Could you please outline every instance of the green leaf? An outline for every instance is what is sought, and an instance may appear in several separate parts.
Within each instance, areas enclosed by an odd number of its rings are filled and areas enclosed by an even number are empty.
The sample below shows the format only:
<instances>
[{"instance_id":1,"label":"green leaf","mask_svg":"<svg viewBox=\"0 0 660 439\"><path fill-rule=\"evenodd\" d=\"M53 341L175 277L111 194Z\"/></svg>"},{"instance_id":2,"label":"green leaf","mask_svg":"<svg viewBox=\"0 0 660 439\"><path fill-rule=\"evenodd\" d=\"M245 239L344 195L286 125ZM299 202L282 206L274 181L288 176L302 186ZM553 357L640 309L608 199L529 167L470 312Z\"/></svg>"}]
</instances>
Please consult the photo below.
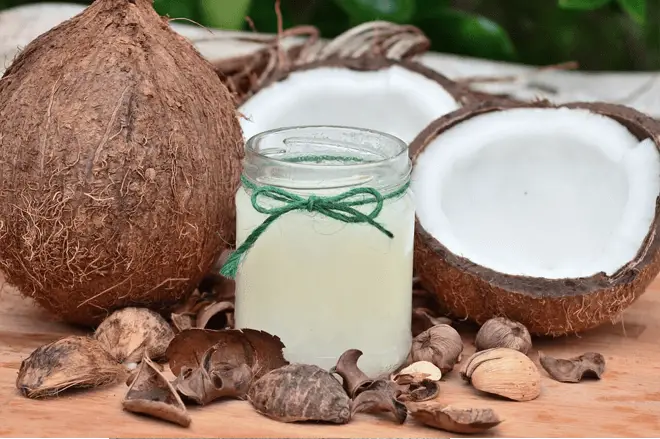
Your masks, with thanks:
<instances>
[{"instance_id":1,"label":"green leaf","mask_svg":"<svg viewBox=\"0 0 660 439\"><path fill-rule=\"evenodd\" d=\"M200 0L200 13L205 25L218 28L235 30L242 29L245 22L245 18L250 7L251 0L226 0L222 1L216 0Z\"/></svg>"},{"instance_id":2,"label":"green leaf","mask_svg":"<svg viewBox=\"0 0 660 439\"><path fill-rule=\"evenodd\" d=\"M358 23L376 20L384 20L399 23L404 23L409 21L415 14L415 0L335 0L338 5L350 16L352 22Z\"/></svg>"},{"instance_id":3,"label":"green leaf","mask_svg":"<svg viewBox=\"0 0 660 439\"><path fill-rule=\"evenodd\" d=\"M644 24L645 20L646 12L646 0L618 0L618 3L621 7L633 20L639 24Z\"/></svg>"},{"instance_id":4,"label":"green leaf","mask_svg":"<svg viewBox=\"0 0 660 439\"><path fill-rule=\"evenodd\" d=\"M161 15L166 15L172 18L186 18L197 21L199 19L198 14L197 4L195 1L185 0L186 1L178 0L154 0L153 5L156 11Z\"/></svg>"},{"instance_id":5,"label":"green leaf","mask_svg":"<svg viewBox=\"0 0 660 439\"><path fill-rule=\"evenodd\" d=\"M417 20L426 18L430 14L432 14L432 11L448 8L450 6L451 0L416 0L416 8L415 19Z\"/></svg>"},{"instance_id":6,"label":"green leaf","mask_svg":"<svg viewBox=\"0 0 660 439\"><path fill-rule=\"evenodd\" d=\"M432 43L432 50L498 60L514 60L516 56L515 48L506 30L493 21L481 16L471 14L458 10L440 8L427 14L415 24L428 36Z\"/></svg>"},{"instance_id":7,"label":"green leaf","mask_svg":"<svg viewBox=\"0 0 660 439\"><path fill-rule=\"evenodd\" d=\"M559 0L559 6L562 8L569 9L590 10L597 9L608 4L612 0Z\"/></svg>"}]
</instances>

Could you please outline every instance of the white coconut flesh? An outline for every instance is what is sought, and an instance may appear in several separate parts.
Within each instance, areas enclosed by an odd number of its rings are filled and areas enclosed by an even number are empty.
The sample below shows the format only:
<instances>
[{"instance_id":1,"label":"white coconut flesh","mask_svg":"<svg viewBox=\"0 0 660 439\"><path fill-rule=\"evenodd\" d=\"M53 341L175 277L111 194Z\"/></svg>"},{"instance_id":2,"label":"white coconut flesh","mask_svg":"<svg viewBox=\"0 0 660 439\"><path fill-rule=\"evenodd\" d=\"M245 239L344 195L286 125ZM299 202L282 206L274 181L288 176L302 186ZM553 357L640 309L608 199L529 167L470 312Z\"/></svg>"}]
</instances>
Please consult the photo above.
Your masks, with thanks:
<instances>
[{"instance_id":1,"label":"white coconut flesh","mask_svg":"<svg viewBox=\"0 0 660 439\"><path fill-rule=\"evenodd\" d=\"M396 136L408 143L433 120L458 108L459 104L439 83L421 74L399 66L392 66L375 71L355 71L347 68L333 67L322 67L293 73L283 80L270 85L252 97L238 109L248 120L242 119L242 127L246 138L268 130L285 127L308 125L331 125L348 126L376 130Z\"/></svg>"},{"instance_id":2,"label":"white coconut flesh","mask_svg":"<svg viewBox=\"0 0 660 439\"><path fill-rule=\"evenodd\" d=\"M585 110L561 108L557 109L513 109L479 115L454 126L435 138L418 157L413 174L412 188L415 195L418 219L425 230L453 253L500 273L554 279L587 277L602 272L611 275L635 258L643 244L654 218L656 199L660 194L660 154L650 138L640 141L616 120Z\"/></svg>"}]
</instances>

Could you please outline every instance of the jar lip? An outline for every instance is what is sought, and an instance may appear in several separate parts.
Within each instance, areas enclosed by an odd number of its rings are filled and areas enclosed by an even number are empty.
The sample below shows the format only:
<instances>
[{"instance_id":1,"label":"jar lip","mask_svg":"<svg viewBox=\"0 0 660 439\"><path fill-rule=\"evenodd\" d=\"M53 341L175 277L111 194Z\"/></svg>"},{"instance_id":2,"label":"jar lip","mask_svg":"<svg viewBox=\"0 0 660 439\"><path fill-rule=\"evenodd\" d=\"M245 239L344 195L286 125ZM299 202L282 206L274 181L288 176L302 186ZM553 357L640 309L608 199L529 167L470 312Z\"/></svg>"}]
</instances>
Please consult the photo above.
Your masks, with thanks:
<instances>
[{"instance_id":1,"label":"jar lip","mask_svg":"<svg viewBox=\"0 0 660 439\"><path fill-rule=\"evenodd\" d=\"M398 137L391 134L371 129L351 126L339 125L301 125L299 126L290 126L280 127L264 131L254 135L247 140L245 147L247 153L253 154L262 159L289 166L318 167L328 168L331 167L349 167L357 169L367 166L371 167L375 165L383 164L395 160L400 159L402 155L408 156L409 152L409 145ZM363 161L346 161L338 164L316 163L306 161L298 162L294 162L268 154L258 150L257 146L262 139L278 134L282 134L290 132L293 138L296 132L305 131L315 131L333 131L345 133L366 134L372 135L375 138L381 138L398 146L397 150L392 153L373 160Z\"/></svg>"}]
</instances>

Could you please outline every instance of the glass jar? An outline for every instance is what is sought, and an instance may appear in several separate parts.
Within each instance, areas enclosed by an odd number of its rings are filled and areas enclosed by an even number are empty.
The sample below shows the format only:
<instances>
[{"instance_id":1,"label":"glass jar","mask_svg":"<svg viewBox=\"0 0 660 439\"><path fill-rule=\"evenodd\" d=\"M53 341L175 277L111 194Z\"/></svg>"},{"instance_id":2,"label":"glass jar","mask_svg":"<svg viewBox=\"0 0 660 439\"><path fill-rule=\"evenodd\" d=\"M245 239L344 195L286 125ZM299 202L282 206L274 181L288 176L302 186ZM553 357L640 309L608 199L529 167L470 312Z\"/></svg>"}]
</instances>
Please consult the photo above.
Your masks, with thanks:
<instances>
[{"instance_id":1,"label":"glass jar","mask_svg":"<svg viewBox=\"0 0 660 439\"><path fill-rule=\"evenodd\" d=\"M412 196L408 189L411 171L407 145L397 138L386 134L363 129L327 126L309 126L273 130L256 135L247 142L242 177L243 184L236 194L237 229L237 251L232 257L239 261L235 271L236 287L235 321L237 327L262 330L278 336L286 346L284 353L287 361L314 364L327 370L335 365L339 356L348 349L360 349L363 353L358 364L371 378L390 373L405 361L411 346L411 322L414 230L415 214Z\"/></svg>"}]
</instances>

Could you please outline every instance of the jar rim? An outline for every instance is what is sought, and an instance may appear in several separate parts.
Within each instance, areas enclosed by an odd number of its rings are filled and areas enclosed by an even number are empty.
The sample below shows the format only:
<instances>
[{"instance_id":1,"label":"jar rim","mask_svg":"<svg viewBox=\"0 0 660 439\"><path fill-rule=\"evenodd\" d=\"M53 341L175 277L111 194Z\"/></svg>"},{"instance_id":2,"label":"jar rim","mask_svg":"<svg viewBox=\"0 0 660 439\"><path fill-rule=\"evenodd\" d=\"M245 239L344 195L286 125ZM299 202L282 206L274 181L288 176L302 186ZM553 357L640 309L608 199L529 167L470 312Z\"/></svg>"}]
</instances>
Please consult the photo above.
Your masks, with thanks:
<instances>
[{"instance_id":1,"label":"jar rim","mask_svg":"<svg viewBox=\"0 0 660 439\"><path fill-rule=\"evenodd\" d=\"M336 125L303 125L282 127L262 132L249 138L245 145L246 152L243 162L243 176L258 185L269 185L294 190L334 190L368 185L383 191L391 191L409 182L412 169L408 146L404 141L393 135L375 130L357 127Z\"/></svg>"},{"instance_id":2,"label":"jar rim","mask_svg":"<svg viewBox=\"0 0 660 439\"><path fill-rule=\"evenodd\" d=\"M254 135L247 140L245 146L246 152L253 154L262 159L279 163L283 165L292 166L290 165L329 167L344 167L348 166L357 168L365 166L372 166L380 164L384 164L389 161L399 159L401 155L408 155L409 147L402 139L391 134L371 129L358 127L339 125L303 125L299 126L290 126L280 127L264 131ZM348 161L336 164L305 162L292 162L283 158L278 158L260 151L257 148L262 139L278 134L294 133L302 131L314 131L312 130L339 131L346 133L361 134L368 134L376 138L380 138L398 146L398 150L391 154L384 156L377 160L372 160L360 162L354 161Z\"/></svg>"}]
</instances>

